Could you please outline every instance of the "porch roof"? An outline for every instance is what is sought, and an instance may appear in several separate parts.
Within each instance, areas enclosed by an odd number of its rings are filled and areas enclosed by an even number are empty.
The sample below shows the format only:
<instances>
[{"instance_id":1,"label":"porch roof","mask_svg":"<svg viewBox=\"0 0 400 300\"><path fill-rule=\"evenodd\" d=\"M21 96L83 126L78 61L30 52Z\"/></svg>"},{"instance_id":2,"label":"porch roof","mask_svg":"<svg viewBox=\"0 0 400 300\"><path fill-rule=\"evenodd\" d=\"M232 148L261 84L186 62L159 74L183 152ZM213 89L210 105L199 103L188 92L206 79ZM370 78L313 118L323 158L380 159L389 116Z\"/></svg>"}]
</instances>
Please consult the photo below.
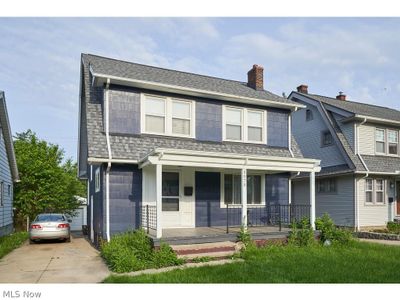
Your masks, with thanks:
<instances>
[{"instance_id":1,"label":"porch roof","mask_svg":"<svg viewBox=\"0 0 400 300\"><path fill-rule=\"evenodd\" d=\"M158 164L172 166L180 166L210 168L239 169L245 168L251 170L279 171L284 172L320 172L320 160L288 157L281 157L261 155L248 155L228 153L198 151L192 150L186 150L167 148L156 148L144 157L139 160L139 167L142 168L148 165L154 165Z\"/></svg>"}]
</instances>

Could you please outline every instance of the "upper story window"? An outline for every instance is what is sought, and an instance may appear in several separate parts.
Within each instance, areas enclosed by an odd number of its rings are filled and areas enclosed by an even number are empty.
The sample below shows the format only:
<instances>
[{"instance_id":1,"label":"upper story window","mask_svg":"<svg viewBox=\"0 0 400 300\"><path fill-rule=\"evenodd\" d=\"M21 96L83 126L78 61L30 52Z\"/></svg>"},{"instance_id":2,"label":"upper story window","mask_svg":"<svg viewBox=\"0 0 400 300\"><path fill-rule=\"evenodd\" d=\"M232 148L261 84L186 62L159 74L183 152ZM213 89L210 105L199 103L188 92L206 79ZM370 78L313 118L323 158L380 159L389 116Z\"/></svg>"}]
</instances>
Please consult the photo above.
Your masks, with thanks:
<instances>
[{"instance_id":1,"label":"upper story window","mask_svg":"<svg viewBox=\"0 0 400 300\"><path fill-rule=\"evenodd\" d=\"M376 153L385 153L385 130L383 129L376 128L375 133L375 142L376 144L375 149Z\"/></svg>"},{"instance_id":2,"label":"upper story window","mask_svg":"<svg viewBox=\"0 0 400 300\"><path fill-rule=\"evenodd\" d=\"M310 121L313 120L313 115L311 110L309 109L307 109L306 112L306 121Z\"/></svg>"},{"instance_id":3,"label":"upper story window","mask_svg":"<svg viewBox=\"0 0 400 300\"><path fill-rule=\"evenodd\" d=\"M186 137L194 137L194 122L195 118L194 109L194 101L182 100L169 97L161 97L149 95L143 95L142 100L142 132L152 134L168 135Z\"/></svg>"},{"instance_id":4,"label":"upper story window","mask_svg":"<svg viewBox=\"0 0 400 300\"><path fill-rule=\"evenodd\" d=\"M321 146L328 146L333 144L333 138L330 132L331 131L323 131L321 135Z\"/></svg>"},{"instance_id":5,"label":"upper story window","mask_svg":"<svg viewBox=\"0 0 400 300\"><path fill-rule=\"evenodd\" d=\"M398 153L398 131L394 130L388 130L388 153L392 155L397 155Z\"/></svg>"},{"instance_id":6,"label":"upper story window","mask_svg":"<svg viewBox=\"0 0 400 300\"><path fill-rule=\"evenodd\" d=\"M224 127L223 132L224 140L231 141L238 141L254 143L266 143L266 116L265 111L252 109L232 107L224 106L223 113Z\"/></svg>"}]
</instances>

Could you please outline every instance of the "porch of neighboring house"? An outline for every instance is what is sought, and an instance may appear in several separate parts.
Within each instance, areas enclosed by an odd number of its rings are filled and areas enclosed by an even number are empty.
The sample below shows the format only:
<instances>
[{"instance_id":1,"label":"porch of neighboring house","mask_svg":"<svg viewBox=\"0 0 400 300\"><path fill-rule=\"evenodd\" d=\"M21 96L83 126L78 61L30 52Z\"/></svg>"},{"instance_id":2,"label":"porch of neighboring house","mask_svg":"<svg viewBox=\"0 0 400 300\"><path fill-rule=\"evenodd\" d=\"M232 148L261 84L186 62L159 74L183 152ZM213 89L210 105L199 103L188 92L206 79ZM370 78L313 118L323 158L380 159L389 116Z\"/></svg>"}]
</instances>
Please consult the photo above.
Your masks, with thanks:
<instances>
[{"instance_id":1,"label":"porch of neighboring house","mask_svg":"<svg viewBox=\"0 0 400 300\"><path fill-rule=\"evenodd\" d=\"M171 149L161 149L155 151L142 160L138 167L142 169L143 179L143 198L140 208L140 224L153 239L156 243L162 240L171 244L200 243L223 241L235 241L241 228L250 232L254 239L282 238L287 236L290 224L295 221L299 221L304 217L308 217L313 225L315 218L315 172L319 171L319 161L307 159L264 157L257 157L233 155L225 156L221 154L212 156L209 152L205 158L204 153L193 151L184 153ZM306 205L293 205L290 200L290 175L294 172L306 172L310 174L310 203ZM278 176L275 174L289 174L281 178L285 180L285 186L277 186L271 190L266 180L266 176ZM270 193L277 194L282 193L281 197L269 197Z\"/></svg>"}]
</instances>

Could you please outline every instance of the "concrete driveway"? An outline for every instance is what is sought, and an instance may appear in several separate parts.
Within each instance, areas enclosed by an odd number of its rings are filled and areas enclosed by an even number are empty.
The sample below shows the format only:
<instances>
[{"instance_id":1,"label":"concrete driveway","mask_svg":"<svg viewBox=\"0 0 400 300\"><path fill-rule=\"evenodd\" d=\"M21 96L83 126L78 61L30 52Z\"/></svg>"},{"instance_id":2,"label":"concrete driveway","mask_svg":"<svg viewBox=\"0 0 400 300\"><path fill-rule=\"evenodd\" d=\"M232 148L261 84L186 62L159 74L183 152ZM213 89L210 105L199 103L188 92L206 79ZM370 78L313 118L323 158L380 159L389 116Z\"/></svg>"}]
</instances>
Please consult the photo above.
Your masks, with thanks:
<instances>
[{"instance_id":1,"label":"concrete driveway","mask_svg":"<svg viewBox=\"0 0 400 300\"><path fill-rule=\"evenodd\" d=\"M28 242L19 248L15 250L0 260L0 283L93 283L100 282L110 274L106 266L96 250L83 238L81 234L72 233L71 243L57 242L48 242L30 245Z\"/></svg>"}]
</instances>

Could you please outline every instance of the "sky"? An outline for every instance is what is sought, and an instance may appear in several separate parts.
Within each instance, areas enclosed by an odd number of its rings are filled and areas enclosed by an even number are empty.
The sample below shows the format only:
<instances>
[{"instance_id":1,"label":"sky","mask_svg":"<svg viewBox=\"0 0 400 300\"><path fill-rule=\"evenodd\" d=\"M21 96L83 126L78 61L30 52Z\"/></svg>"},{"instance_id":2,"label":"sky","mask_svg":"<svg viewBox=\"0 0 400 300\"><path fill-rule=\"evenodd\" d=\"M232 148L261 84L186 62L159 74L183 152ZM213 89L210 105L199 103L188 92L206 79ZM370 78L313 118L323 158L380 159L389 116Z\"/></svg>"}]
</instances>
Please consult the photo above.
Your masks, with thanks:
<instances>
[{"instance_id":1,"label":"sky","mask_svg":"<svg viewBox=\"0 0 400 300\"><path fill-rule=\"evenodd\" d=\"M4 90L13 134L31 129L41 138L61 146L65 151L66 157L77 158L80 57L81 53L90 53L145 64L236 80L246 81L248 70L255 64L262 65L264 69L264 88L279 95L283 92L287 95L300 84L308 84L309 92L335 97L341 90L351 100L400 109L399 95L400 91L400 18L0 18L0 90Z\"/></svg>"}]
</instances>

